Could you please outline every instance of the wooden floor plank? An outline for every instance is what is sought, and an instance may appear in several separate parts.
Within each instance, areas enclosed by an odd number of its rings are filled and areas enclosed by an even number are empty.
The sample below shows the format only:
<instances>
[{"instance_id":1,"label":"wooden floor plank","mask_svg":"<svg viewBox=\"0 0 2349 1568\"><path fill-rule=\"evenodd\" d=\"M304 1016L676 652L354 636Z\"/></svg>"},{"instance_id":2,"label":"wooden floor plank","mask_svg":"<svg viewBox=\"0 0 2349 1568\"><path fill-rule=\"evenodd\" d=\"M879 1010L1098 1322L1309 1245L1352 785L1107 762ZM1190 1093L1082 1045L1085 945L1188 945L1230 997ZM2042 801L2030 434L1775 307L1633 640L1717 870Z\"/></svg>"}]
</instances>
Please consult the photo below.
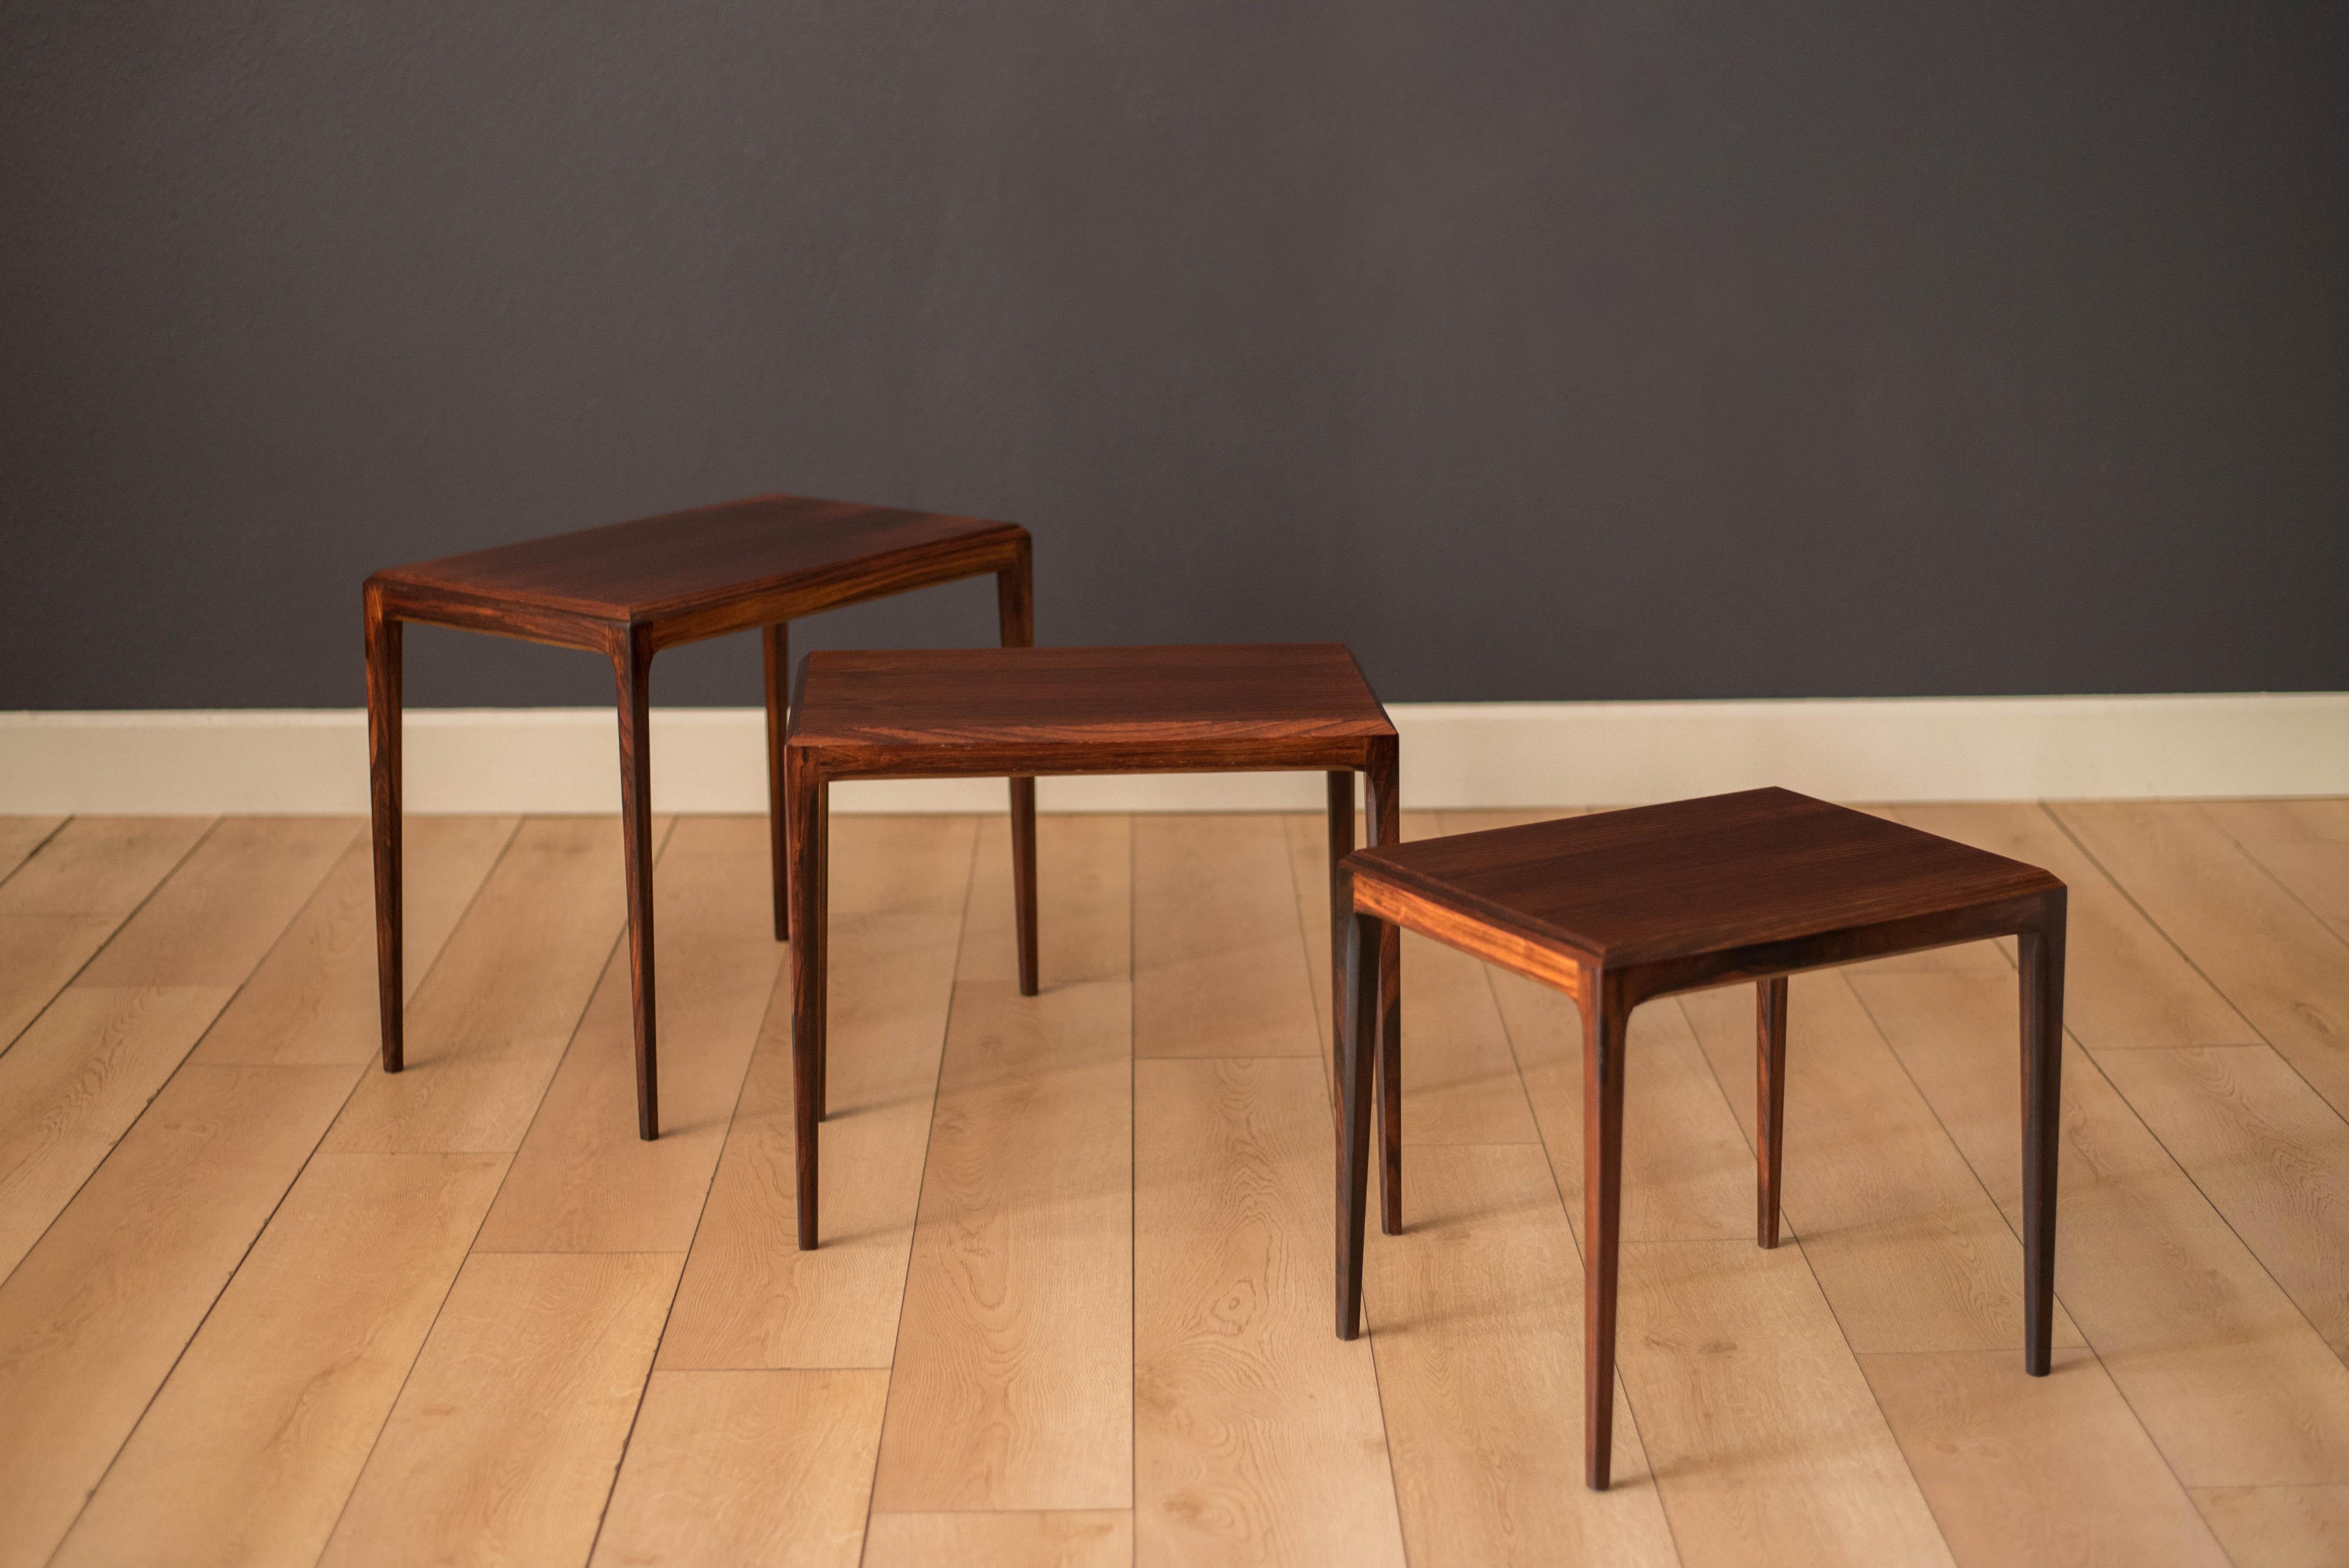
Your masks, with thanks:
<instances>
[{"instance_id":1,"label":"wooden floor plank","mask_svg":"<svg viewBox=\"0 0 2349 1568\"><path fill-rule=\"evenodd\" d=\"M2333 799L2201 802L2200 812L2236 841L2276 880L2345 940L2349 940L2349 800Z\"/></svg>"},{"instance_id":2,"label":"wooden floor plank","mask_svg":"<svg viewBox=\"0 0 2349 1568\"><path fill-rule=\"evenodd\" d=\"M77 818L57 830L0 883L0 1053L5 1051L202 836L212 821L207 818Z\"/></svg>"},{"instance_id":3,"label":"wooden floor plank","mask_svg":"<svg viewBox=\"0 0 2349 1568\"><path fill-rule=\"evenodd\" d=\"M204 837L216 820L210 817L125 817L76 816L48 840L0 884L0 915L60 914L114 915L118 921L130 914Z\"/></svg>"},{"instance_id":4,"label":"wooden floor plank","mask_svg":"<svg viewBox=\"0 0 2349 1568\"><path fill-rule=\"evenodd\" d=\"M2232 1560L2235 1568L2337 1568L2349 1559L2349 1487L2303 1487L2194 1488L2192 1498Z\"/></svg>"},{"instance_id":5,"label":"wooden floor plank","mask_svg":"<svg viewBox=\"0 0 2349 1568\"><path fill-rule=\"evenodd\" d=\"M2332 798L2207 800L2196 803L2198 811L2234 840L2244 844L2349 842L2349 798Z\"/></svg>"},{"instance_id":6,"label":"wooden floor plank","mask_svg":"<svg viewBox=\"0 0 2349 1568\"><path fill-rule=\"evenodd\" d=\"M348 1092L356 1068L213 1068L184 1066L1 1287L0 1294L0 1568L44 1563L71 1523Z\"/></svg>"},{"instance_id":7,"label":"wooden floor plank","mask_svg":"<svg viewBox=\"0 0 2349 1568\"><path fill-rule=\"evenodd\" d=\"M772 937L767 823L752 817L680 818L661 853L656 882L656 933L658 945L661 1136L649 1143L636 1136L633 985L626 944L617 944L476 1243L476 1251L686 1252L694 1235L750 1060L787 953Z\"/></svg>"},{"instance_id":8,"label":"wooden floor plank","mask_svg":"<svg viewBox=\"0 0 2349 1568\"><path fill-rule=\"evenodd\" d=\"M607 1568L755 1563L781 1568L856 1568L864 1539L866 1509L886 1395L887 1374L878 1370L656 1371L650 1377L591 1563Z\"/></svg>"},{"instance_id":9,"label":"wooden floor plank","mask_svg":"<svg viewBox=\"0 0 2349 1568\"><path fill-rule=\"evenodd\" d=\"M1402 1116L1404 1144L1540 1142L1542 1134L1533 1116L1486 975L1486 965L1456 950L1406 931L1402 938ZM1442 822L1434 813L1405 812L1401 822L1405 841L1439 836ZM1409 1221L1409 1161L1405 1161L1405 1219Z\"/></svg>"},{"instance_id":10,"label":"wooden floor plank","mask_svg":"<svg viewBox=\"0 0 2349 1568\"><path fill-rule=\"evenodd\" d=\"M233 993L225 987L74 988L66 990L0 1061L0 1279L13 1269L164 1084Z\"/></svg>"},{"instance_id":11,"label":"wooden floor plank","mask_svg":"<svg viewBox=\"0 0 2349 1568\"><path fill-rule=\"evenodd\" d=\"M288 1065L369 1061L380 1049L371 843L362 835L352 843L241 990L234 1003L204 1040L194 1060L218 1064ZM404 831L404 976L411 998L520 823L512 817L420 817L409 821Z\"/></svg>"},{"instance_id":12,"label":"wooden floor plank","mask_svg":"<svg viewBox=\"0 0 2349 1568\"><path fill-rule=\"evenodd\" d=\"M2229 1559L2092 1353L2071 1348L2056 1352L2050 1377L2028 1377L2010 1351L1863 1356L1861 1364L1961 1568L2003 1568L2024 1563L2054 1568L2229 1568Z\"/></svg>"},{"instance_id":13,"label":"wooden floor plank","mask_svg":"<svg viewBox=\"0 0 2349 1568\"><path fill-rule=\"evenodd\" d=\"M2021 802L1900 807L1897 819L1913 827L2043 867L2068 884L2065 1025L2075 1037L2092 1048L2255 1043L2259 1034L2080 848L2044 808ZM1995 944L2012 955L2012 940ZM1986 952L1992 944L1973 944L1974 952Z\"/></svg>"},{"instance_id":14,"label":"wooden floor plank","mask_svg":"<svg viewBox=\"0 0 2349 1568\"><path fill-rule=\"evenodd\" d=\"M370 1563L578 1564L586 1559L634 1418L683 1259L668 1253L474 1254L457 1278L320 1560L323 1568Z\"/></svg>"},{"instance_id":15,"label":"wooden floor plank","mask_svg":"<svg viewBox=\"0 0 2349 1568\"><path fill-rule=\"evenodd\" d=\"M829 1114L821 1133L826 1170L854 1174L820 1188L821 1247L798 1251L788 974L781 975L724 1147L657 1362L665 1368L887 1367L894 1351L966 903L970 891L977 824L972 818L838 818L832 822ZM1008 833L989 841L998 877L988 892L1009 900Z\"/></svg>"},{"instance_id":16,"label":"wooden floor plank","mask_svg":"<svg viewBox=\"0 0 2349 1568\"><path fill-rule=\"evenodd\" d=\"M0 915L0 1059L110 935L120 921L119 916L47 914Z\"/></svg>"},{"instance_id":17,"label":"wooden floor plank","mask_svg":"<svg viewBox=\"0 0 2349 1568\"><path fill-rule=\"evenodd\" d=\"M1158 815L1134 819L1133 878L1135 1055L1139 1057L1319 1056L1319 1030L1306 963L1284 822L1276 816L1225 814L1206 816Z\"/></svg>"},{"instance_id":18,"label":"wooden floor plank","mask_svg":"<svg viewBox=\"0 0 2349 1568\"><path fill-rule=\"evenodd\" d=\"M2063 803L2054 809L2124 888L2255 1028L2338 1110L2349 1115L2349 942L2313 914L2197 808L2184 802ZM2178 1044L2225 1044L2249 1041L2198 1040Z\"/></svg>"},{"instance_id":19,"label":"wooden floor plank","mask_svg":"<svg viewBox=\"0 0 2349 1568\"><path fill-rule=\"evenodd\" d=\"M1861 1352L2021 1349L2023 1321L2021 1243L1857 1000L1841 972L1794 976L1790 989L1782 1206L1849 1343ZM1722 1082L1744 1088L1754 1083L1755 1006L1753 987L1740 985L1680 998ZM2058 1305L2054 1343L2073 1346L2085 1342ZM1732 1099L1750 1137L1756 1111L1750 1091ZM2012 996L2015 981L2007 970L2002 984Z\"/></svg>"},{"instance_id":20,"label":"wooden floor plank","mask_svg":"<svg viewBox=\"0 0 2349 1568\"><path fill-rule=\"evenodd\" d=\"M1133 1514L1123 1510L1000 1512L874 1513L871 1519L863 1561L864 1568L925 1568L947 1563L1026 1568L1129 1568L1136 1560Z\"/></svg>"},{"instance_id":21,"label":"wooden floor plank","mask_svg":"<svg viewBox=\"0 0 2349 1568\"><path fill-rule=\"evenodd\" d=\"M516 1150L626 925L622 866L615 819L545 818L524 820L409 1007L405 1026L406 1070L395 1075L368 1070L329 1137L327 1148L347 1152L512 1152ZM655 843L666 838L668 822L656 819Z\"/></svg>"},{"instance_id":22,"label":"wooden floor plank","mask_svg":"<svg viewBox=\"0 0 2349 1568\"><path fill-rule=\"evenodd\" d=\"M2091 1055L2075 1048L2064 1061L2056 1293L2174 1470L2188 1486L2349 1482L2349 1371L2099 1072ZM2013 985L1972 976L1913 975L1855 977L1853 986L1985 1187L2019 1225L2021 1171Z\"/></svg>"},{"instance_id":23,"label":"wooden floor plank","mask_svg":"<svg viewBox=\"0 0 2349 1568\"><path fill-rule=\"evenodd\" d=\"M2095 1059L2107 1078L2334 1349L2349 1357L2349 1125L2267 1046L2102 1053Z\"/></svg>"},{"instance_id":24,"label":"wooden floor plank","mask_svg":"<svg viewBox=\"0 0 2349 1568\"><path fill-rule=\"evenodd\" d=\"M63 826L67 819L62 816L0 815L0 882L4 882L31 854Z\"/></svg>"},{"instance_id":25,"label":"wooden floor plank","mask_svg":"<svg viewBox=\"0 0 2349 1568\"><path fill-rule=\"evenodd\" d=\"M1930 1512L1796 1243L1764 1253L1747 1241L1627 1243L1622 1249L1619 1353L1623 1376L1682 1560L1691 1568L1950 1563L1951 1558Z\"/></svg>"},{"instance_id":26,"label":"wooden floor plank","mask_svg":"<svg viewBox=\"0 0 2349 1568\"><path fill-rule=\"evenodd\" d=\"M350 845L363 834L364 823L351 818L223 818L82 971L77 983L95 986L181 985L239 985L245 981Z\"/></svg>"},{"instance_id":27,"label":"wooden floor plank","mask_svg":"<svg viewBox=\"0 0 2349 1568\"><path fill-rule=\"evenodd\" d=\"M1679 1007L1669 999L1633 1010L1627 1054L1622 1234L1635 1240L1700 1240L1754 1234L1755 1165L1746 1137ZM1555 989L1495 968L1485 971L1537 1117L1568 1217L1580 1240L1584 1183L1581 1026L1575 1002Z\"/></svg>"},{"instance_id":28,"label":"wooden floor plank","mask_svg":"<svg viewBox=\"0 0 2349 1568\"><path fill-rule=\"evenodd\" d=\"M1678 1562L1636 1422L1618 1390L1611 1491L1591 1493L1582 1480L1583 1270L1540 1150L1506 1146L1435 1146L1413 1155L1414 1223L1399 1238L1372 1234L1365 1263L1365 1302L1406 1542L1414 1568L1495 1568L1506 1564L1636 1568Z\"/></svg>"},{"instance_id":29,"label":"wooden floor plank","mask_svg":"<svg viewBox=\"0 0 2349 1568\"><path fill-rule=\"evenodd\" d=\"M305 1565L316 1562L507 1166L503 1155L319 1154L310 1161L181 1359L55 1560L59 1566L169 1562L180 1565Z\"/></svg>"},{"instance_id":30,"label":"wooden floor plank","mask_svg":"<svg viewBox=\"0 0 2349 1568\"><path fill-rule=\"evenodd\" d=\"M1139 1559L1155 1563L1403 1564L1403 1552L1370 1345L1340 1341L1331 1331L1331 1158L1325 1082L1317 1060L1275 1057L1140 1061L1135 1068L1134 1246L1135 1532ZM1235 998L1260 990L1254 975L1235 975ZM1223 1026L1206 1006L1191 1010L1208 1033ZM1303 1006L1301 965L1289 977Z\"/></svg>"},{"instance_id":31,"label":"wooden floor plank","mask_svg":"<svg viewBox=\"0 0 2349 1568\"><path fill-rule=\"evenodd\" d=\"M1040 822L1042 995L1020 997L1012 970L1006 858L981 841L941 1073L874 1499L876 1511L1130 1509L1133 1497L1133 1158L1130 822L1120 816L1048 818Z\"/></svg>"}]
</instances>

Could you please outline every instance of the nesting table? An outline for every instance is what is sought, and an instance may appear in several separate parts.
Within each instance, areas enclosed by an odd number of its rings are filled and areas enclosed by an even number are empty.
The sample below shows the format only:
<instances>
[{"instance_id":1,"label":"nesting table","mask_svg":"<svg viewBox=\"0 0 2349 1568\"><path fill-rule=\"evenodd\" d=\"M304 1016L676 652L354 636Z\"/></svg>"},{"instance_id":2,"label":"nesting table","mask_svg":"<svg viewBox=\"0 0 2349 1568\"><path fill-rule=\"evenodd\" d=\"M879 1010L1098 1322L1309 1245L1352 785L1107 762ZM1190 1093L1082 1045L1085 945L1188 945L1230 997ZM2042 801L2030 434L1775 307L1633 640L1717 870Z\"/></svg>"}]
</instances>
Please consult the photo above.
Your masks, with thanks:
<instances>
[{"instance_id":1,"label":"nesting table","mask_svg":"<svg viewBox=\"0 0 2349 1568\"><path fill-rule=\"evenodd\" d=\"M1338 1333L1350 1340L1360 1331L1371 1063L1386 1053L1379 960L1400 925L1568 993L1582 1013L1586 1228L1586 1481L1599 1491L1609 1482L1626 1044L1630 1014L1642 1000L1744 980L1757 980L1757 1243L1777 1243L1789 973L2005 934L2020 938L2025 1371L2044 1377L2050 1367L2066 900L2065 885L2044 870L1784 789L1768 789L1354 851L1341 864L1342 901L1353 913L1340 952L1343 970L1337 1254Z\"/></svg>"},{"instance_id":2,"label":"nesting table","mask_svg":"<svg viewBox=\"0 0 2349 1568\"><path fill-rule=\"evenodd\" d=\"M640 1137L657 1137L657 1023L649 785L648 667L658 650L742 630L763 627L775 938L788 936L781 745L790 619L972 575L996 575L1002 644L1023 647L1034 640L1030 535L1017 524L771 494L391 568L373 573L365 583L365 626L382 1061L387 1072L402 1070L401 782L402 624L416 621L591 651L610 659L616 682ZM1015 777L1010 784L1013 834L1032 863L1033 779Z\"/></svg>"},{"instance_id":3,"label":"nesting table","mask_svg":"<svg viewBox=\"0 0 2349 1568\"><path fill-rule=\"evenodd\" d=\"M1340 898L1335 866L1353 847L1353 774L1365 774L1371 843L1389 846L1398 841L1397 734L1352 656L1340 644L813 653L802 665L792 697L785 748L785 809L789 820L793 1059L800 1247L817 1244L818 1126L824 1111L826 983L825 916L829 785L839 779L1314 769L1327 773L1334 938L1352 912ZM1039 989L1033 835L1014 842L1020 992L1032 996ZM1379 995L1385 1061L1399 1064L1399 935L1376 936L1367 970ZM1388 1078L1383 1098L1392 1113L1397 1085Z\"/></svg>"}]
</instances>

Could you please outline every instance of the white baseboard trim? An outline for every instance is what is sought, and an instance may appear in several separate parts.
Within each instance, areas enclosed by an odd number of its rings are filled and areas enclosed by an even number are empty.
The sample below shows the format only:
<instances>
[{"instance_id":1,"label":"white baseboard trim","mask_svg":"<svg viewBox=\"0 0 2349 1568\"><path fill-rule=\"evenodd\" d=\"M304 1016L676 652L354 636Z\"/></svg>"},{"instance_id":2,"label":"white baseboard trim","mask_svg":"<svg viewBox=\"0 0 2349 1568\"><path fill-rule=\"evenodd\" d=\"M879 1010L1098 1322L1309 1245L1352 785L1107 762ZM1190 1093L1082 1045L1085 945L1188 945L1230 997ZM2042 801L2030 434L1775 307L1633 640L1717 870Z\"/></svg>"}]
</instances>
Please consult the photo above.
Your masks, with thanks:
<instances>
[{"instance_id":1,"label":"white baseboard trim","mask_svg":"<svg viewBox=\"0 0 2349 1568\"><path fill-rule=\"evenodd\" d=\"M1399 704L1390 707L1402 738L1404 801L1417 809L1635 803L1775 783L1831 799L1884 801L2349 794L2349 693L1623 703ZM359 710L0 712L0 813L363 813L367 809L366 725ZM603 812L616 809L617 769L610 709L415 710L406 716L406 805L415 812ZM765 809L762 712L748 709L657 709L653 715L654 803L662 811L749 812ZM1039 804L1061 811L1314 810L1323 801L1321 781L1307 774L1130 776L1041 780ZM1003 810L1005 791L998 780L861 782L835 788L835 810L891 812Z\"/></svg>"}]
</instances>

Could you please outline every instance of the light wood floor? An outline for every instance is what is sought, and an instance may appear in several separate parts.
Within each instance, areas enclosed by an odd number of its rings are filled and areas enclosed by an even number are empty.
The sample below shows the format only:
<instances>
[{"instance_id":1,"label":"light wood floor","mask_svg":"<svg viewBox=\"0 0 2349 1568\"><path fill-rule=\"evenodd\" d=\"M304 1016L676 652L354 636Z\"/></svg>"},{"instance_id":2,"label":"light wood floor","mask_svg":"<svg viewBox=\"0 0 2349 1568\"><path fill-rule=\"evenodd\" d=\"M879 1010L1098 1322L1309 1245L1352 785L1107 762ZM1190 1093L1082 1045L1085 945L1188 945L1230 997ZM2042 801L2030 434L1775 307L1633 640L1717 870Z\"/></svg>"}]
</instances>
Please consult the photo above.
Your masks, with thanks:
<instances>
[{"instance_id":1,"label":"light wood floor","mask_svg":"<svg viewBox=\"0 0 2349 1568\"><path fill-rule=\"evenodd\" d=\"M1650 1004L1632 1028L1615 1491L1580 1487L1579 1042L1569 1004L1414 937L1406 947L1406 1236L1371 1239L1365 1340L1332 1337L1326 909L1319 818L1059 817L1042 824L1044 995L1017 995L1001 820L838 818L833 828L833 1055L822 1251L795 1252L783 950L770 941L763 821L692 817L658 824L666 1126L656 1145L634 1139L617 831L608 819L419 819L409 825L409 1071L375 1072L368 851L354 820L0 820L0 1563L1234 1563L2342 1564L2349 1553L2349 801L1899 807L1889 816L2047 865L2074 888L2055 1374L2022 1375L2015 983L2010 955L1985 944L1795 981L1783 1247L1753 1245L1751 991ZM1494 825L1510 813L1407 816L1414 835Z\"/></svg>"}]
</instances>

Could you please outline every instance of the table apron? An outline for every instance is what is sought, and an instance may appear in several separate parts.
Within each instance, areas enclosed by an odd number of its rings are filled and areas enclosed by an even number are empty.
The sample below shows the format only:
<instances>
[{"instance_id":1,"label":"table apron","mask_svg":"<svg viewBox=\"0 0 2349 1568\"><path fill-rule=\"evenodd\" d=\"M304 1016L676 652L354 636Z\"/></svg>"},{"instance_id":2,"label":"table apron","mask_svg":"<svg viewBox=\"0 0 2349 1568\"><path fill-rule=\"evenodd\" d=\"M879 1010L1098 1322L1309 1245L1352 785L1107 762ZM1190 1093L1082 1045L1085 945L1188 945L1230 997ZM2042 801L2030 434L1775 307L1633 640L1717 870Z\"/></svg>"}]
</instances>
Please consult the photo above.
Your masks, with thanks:
<instances>
[{"instance_id":1,"label":"table apron","mask_svg":"<svg viewBox=\"0 0 2349 1568\"><path fill-rule=\"evenodd\" d=\"M1371 746L1389 738L1348 737L1312 740L1218 742L1186 748L1180 756L1171 756L1164 747L1128 747L1112 744L1074 743L1065 747L955 748L934 756L874 758L856 751L793 744L791 750L802 765L813 765L826 779L1083 776L1176 773L1361 770L1369 766Z\"/></svg>"},{"instance_id":2,"label":"table apron","mask_svg":"<svg viewBox=\"0 0 2349 1568\"><path fill-rule=\"evenodd\" d=\"M2034 932L2046 922L2048 900L2063 891L2032 892L1964 909L1937 912L1721 952L1659 961L1613 963L1481 919L1386 882L1355 873L1352 878L1352 907L1581 999L1601 972L1622 975L1629 1005L1665 995L1851 964L1868 959Z\"/></svg>"}]
</instances>

